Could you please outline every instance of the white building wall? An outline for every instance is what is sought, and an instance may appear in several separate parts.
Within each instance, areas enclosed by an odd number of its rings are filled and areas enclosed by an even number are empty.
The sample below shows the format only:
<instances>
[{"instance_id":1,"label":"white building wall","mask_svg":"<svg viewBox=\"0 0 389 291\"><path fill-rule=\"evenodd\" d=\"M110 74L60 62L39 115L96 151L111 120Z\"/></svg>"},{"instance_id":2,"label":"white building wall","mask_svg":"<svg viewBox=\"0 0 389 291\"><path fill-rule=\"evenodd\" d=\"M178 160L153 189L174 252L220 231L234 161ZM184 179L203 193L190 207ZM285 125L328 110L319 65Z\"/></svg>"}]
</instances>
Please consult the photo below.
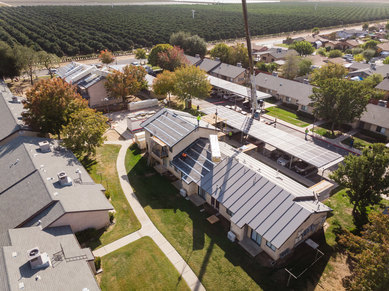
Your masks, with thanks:
<instances>
[{"instance_id":1,"label":"white building wall","mask_svg":"<svg viewBox=\"0 0 389 291\"><path fill-rule=\"evenodd\" d=\"M67 213L62 216L48 227L52 227L70 225L73 232L78 232L84 230L88 228L100 229L109 225L109 218L108 211L105 210L101 211L76 212Z\"/></svg>"}]
</instances>

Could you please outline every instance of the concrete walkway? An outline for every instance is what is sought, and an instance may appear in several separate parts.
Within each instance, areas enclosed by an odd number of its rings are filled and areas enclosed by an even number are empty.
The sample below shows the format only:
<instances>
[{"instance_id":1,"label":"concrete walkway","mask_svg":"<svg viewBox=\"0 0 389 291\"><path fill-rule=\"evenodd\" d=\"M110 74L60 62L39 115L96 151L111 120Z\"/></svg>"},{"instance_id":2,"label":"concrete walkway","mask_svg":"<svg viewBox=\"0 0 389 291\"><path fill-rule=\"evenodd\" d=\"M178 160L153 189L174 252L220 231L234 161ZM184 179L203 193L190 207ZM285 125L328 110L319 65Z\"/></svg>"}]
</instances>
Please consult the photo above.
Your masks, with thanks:
<instances>
[{"instance_id":1,"label":"concrete walkway","mask_svg":"<svg viewBox=\"0 0 389 291\"><path fill-rule=\"evenodd\" d=\"M133 142L132 140L127 140L125 141L116 141L106 142L106 144L115 144L122 145L118 155L116 166L121 186L126 197L130 205L141 224L141 229L109 244L93 252L94 256L103 256L120 248L144 236L150 236L178 271L191 290L206 290L195 274L189 266L175 249L159 231L152 222L147 215L133 191L128 179L127 172L125 166L125 158L127 150Z\"/></svg>"}]
</instances>

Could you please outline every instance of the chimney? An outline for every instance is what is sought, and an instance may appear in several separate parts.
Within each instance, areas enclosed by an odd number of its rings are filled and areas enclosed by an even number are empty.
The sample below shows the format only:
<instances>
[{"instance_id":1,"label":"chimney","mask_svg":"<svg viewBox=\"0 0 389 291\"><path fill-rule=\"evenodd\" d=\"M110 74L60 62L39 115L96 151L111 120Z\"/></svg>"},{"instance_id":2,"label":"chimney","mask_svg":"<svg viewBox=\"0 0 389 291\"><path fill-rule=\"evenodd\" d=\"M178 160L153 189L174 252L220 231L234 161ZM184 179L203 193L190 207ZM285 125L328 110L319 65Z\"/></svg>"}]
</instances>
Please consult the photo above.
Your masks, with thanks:
<instances>
[{"instance_id":1,"label":"chimney","mask_svg":"<svg viewBox=\"0 0 389 291\"><path fill-rule=\"evenodd\" d=\"M39 142L39 146L40 150L42 153L46 153L51 151L49 142L47 141L41 141L43 142Z\"/></svg>"},{"instance_id":2,"label":"chimney","mask_svg":"<svg viewBox=\"0 0 389 291\"><path fill-rule=\"evenodd\" d=\"M66 173L62 171L63 172L61 172L57 174L58 176L59 182L61 186L68 186L72 185L72 179L69 177L68 177Z\"/></svg>"}]
</instances>

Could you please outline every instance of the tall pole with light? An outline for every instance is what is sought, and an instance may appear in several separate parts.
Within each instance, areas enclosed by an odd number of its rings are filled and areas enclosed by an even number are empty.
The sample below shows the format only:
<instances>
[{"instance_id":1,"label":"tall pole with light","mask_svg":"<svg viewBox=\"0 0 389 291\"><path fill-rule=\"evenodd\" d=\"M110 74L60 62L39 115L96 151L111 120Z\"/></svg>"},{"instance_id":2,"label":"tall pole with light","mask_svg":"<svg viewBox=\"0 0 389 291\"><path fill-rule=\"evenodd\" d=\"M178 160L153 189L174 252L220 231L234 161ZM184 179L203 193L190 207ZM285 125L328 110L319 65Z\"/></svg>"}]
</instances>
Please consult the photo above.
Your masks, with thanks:
<instances>
[{"instance_id":1,"label":"tall pole with light","mask_svg":"<svg viewBox=\"0 0 389 291\"><path fill-rule=\"evenodd\" d=\"M252 115L253 117L257 109L257 99L255 81L254 68L252 56L252 52L250 34L248 24L248 20L247 5L246 0L242 0L243 15L244 19L245 29L246 38L248 54L249 65L250 83L251 94L252 110Z\"/></svg>"}]
</instances>

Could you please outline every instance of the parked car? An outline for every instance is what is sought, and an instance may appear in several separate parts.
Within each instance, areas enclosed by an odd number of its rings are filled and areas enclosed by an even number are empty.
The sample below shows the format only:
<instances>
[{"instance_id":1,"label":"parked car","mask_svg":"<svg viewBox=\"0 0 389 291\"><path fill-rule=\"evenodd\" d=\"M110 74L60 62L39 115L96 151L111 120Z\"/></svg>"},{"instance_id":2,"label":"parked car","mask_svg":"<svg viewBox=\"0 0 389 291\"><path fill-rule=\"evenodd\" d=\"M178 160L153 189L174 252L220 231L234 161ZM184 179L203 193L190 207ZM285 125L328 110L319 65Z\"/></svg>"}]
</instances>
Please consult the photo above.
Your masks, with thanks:
<instances>
[{"instance_id":1,"label":"parked car","mask_svg":"<svg viewBox=\"0 0 389 291\"><path fill-rule=\"evenodd\" d=\"M57 69L53 68L50 68L49 71L49 73L56 74L57 73Z\"/></svg>"},{"instance_id":2,"label":"parked car","mask_svg":"<svg viewBox=\"0 0 389 291\"><path fill-rule=\"evenodd\" d=\"M312 174L316 174L318 171L316 167L307 163L302 161L299 161L294 164L294 170L299 174L303 176L307 176Z\"/></svg>"},{"instance_id":3,"label":"parked car","mask_svg":"<svg viewBox=\"0 0 389 291\"><path fill-rule=\"evenodd\" d=\"M284 167L288 166L291 159L291 157L285 154L281 155L277 160L277 164L278 164Z\"/></svg>"}]
</instances>

